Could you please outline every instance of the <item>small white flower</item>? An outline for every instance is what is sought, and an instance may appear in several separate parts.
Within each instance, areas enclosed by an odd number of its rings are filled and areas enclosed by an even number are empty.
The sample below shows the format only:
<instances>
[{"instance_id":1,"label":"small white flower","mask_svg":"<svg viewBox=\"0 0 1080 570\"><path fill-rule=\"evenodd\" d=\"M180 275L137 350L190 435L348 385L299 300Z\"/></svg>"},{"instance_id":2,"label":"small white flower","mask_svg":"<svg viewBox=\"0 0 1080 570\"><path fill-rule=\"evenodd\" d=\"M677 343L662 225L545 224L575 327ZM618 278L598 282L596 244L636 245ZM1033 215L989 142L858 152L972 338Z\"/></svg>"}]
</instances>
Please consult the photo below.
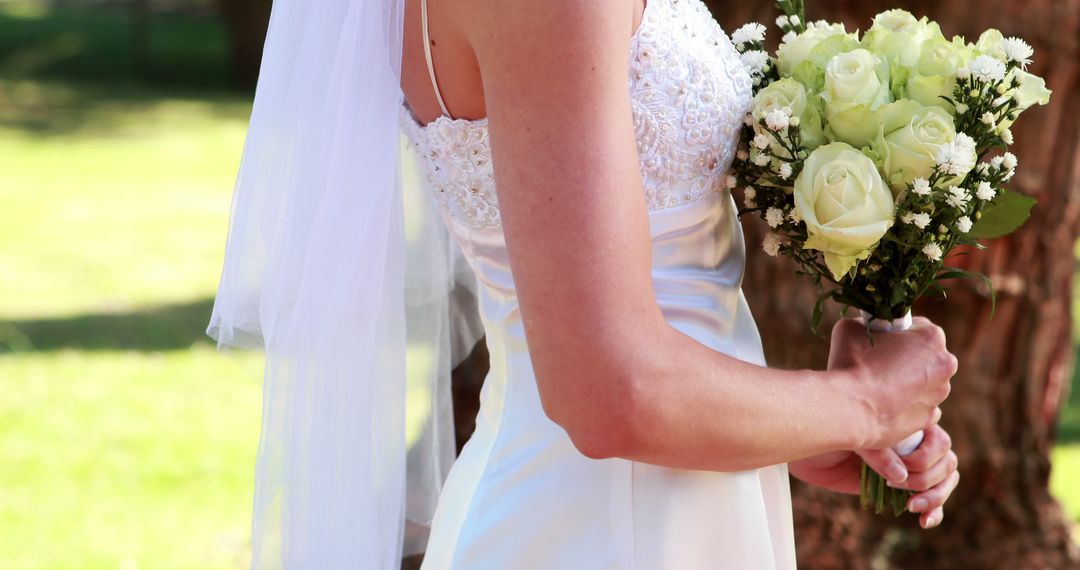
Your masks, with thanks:
<instances>
[{"instance_id":1,"label":"small white flower","mask_svg":"<svg viewBox=\"0 0 1080 570\"><path fill-rule=\"evenodd\" d=\"M793 208L789 214L789 218L793 223L797 224L803 221L802 217L797 210L798 209Z\"/></svg>"},{"instance_id":2,"label":"small white flower","mask_svg":"<svg viewBox=\"0 0 1080 570\"><path fill-rule=\"evenodd\" d=\"M799 36L793 31L789 31L784 34L781 39L783 43L789 43L796 39Z\"/></svg>"},{"instance_id":3,"label":"small white flower","mask_svg":"<svg viewBox=\"0 0 1080 570\"><path fill-rule=\"evenodd\" d=\"M778 27L783 28L790 25L790 21L787 15L780 15L775 22Z\"/></svg>"},{"instance_id":4,"label":"small white flower","mask_svg":"<svg viewBox=\"0 0 1080 570\"><path fill-rule=\"evenodd\" d=\"M783 223L785 217L782 209L771 207L767 209L765 216L765 220L770 227L775 229Z\"/></svg>"},{"instance_id":5,"label":"small white flower","mask_svg":"<svg viewBox=\"0 0 1080 570\"><path fill-rule=\"evenodd\" d=\"M731 37L731 41L737 46L747 43L756 43L765 41L766 27L756 22L750 22L735 30Z\"/></svg>"},{"instance_id":6,"label":"small white flower","mask_svg":"<svg viewBox=\"0 0 1080 570\"><path fill-rule=\"evenodd\" d=\"M767 155L761 152L754 154L751 160L755 165L760 166L766 166L770 161L770 157Z\"/></svg>"},{"instance_id":7,"label":"small white flower","mask_svg":"<svg viewBox=\"0 0 1080 570\"><path fill-rule=\"evenodd\" d=\"M772 142L772 137L765 133L759 133L755 135L751 143L757 148L761 150L767 149Z\"/></svg>"},{"instance_id":8,"label":"small white flower","mask_svg":"<svg viewBox=\"0 0 1080 570\"><path fill-rule=\"evenodd\" d=\"M933 261L941 261L943 254L943 252L939 244L935 242L930 242L923 247L922 251L927 257Z\"/></svg>"},{"instance_id":9,"label":"small white flower","mask_svg":"<svg viewBox=\"0 0 1080 570\"><path fill-rule=\"evenodd\" d=\"M763 250L770 256L774 257L778 255L781 246L783 242L783 238L775 233L771 232L764 237L762 246Z\"/></svg>"},{"instance_id":10,"label":"small white flower","mask_svg":"<svg viewBox=\"0 0 1080 570\"><path fill-rule=\"evenodd\" d=\"M912 181L912 192L918 195L923 196L929 195L931 191L931 187L929 181L924 178L917 178Z\"/></svg>"},{"instance_id":11,"label":"small white flower","mask_svg":"<svg viewBox=\"0 0 1080 570\"><path fill-rule=\"evenodd\" d=\"M969 67L963 66L958 69L956 73L957 77L961 79L966 79L971 76L971 71Z\"/></svg>"},{"instance_id":12,"label":"small white flower","mask_svg":"<svg viewBox=\"0 0 1080 570\"><path fill-rule=\"evenodd\" d=\"M732 175L727 175L725 182L726 188L730 189L734 189L737 185L738 181L736 177Z\"/></svg>"},{"instance_id":13,"label":"small white flower","mask_svg":"<svg viewBox=\"0 0 1080 570\"><path fill-rule=\"evenodd\" d=\"M766 124L769 129L776 131L781 131L787 129L790 123L790 112L785 108L777 108L769 111L765 118Z\"/></svg>"},{"instance_id":14,"label":"small white flower","mask_svg":"<svg viewBox=\"0 0 1080 570\"><path fill-rule=\"evenodd\" d=\"M749 157L749 153L744 149L738 149L736 157L737 155L738 160L742 161L746 161Z\"/></svg>"},{"instance_id":15,"label":"small white flower","mask_svg":"<svg viewBox=\"0 0 1080 570\"><path fill-rule=\"evenodd\" d=\"M991 159L990 165L995 169L999 169L1002 167L1004 160L1002 156L996 156Z\"/></svg>"},{"instance_id":16,"label":"small white flower","mask_svg":"<svg viewBox=\"0 0 1080 570\"><path fill-rule=\"evenodd\" d=\"M799 117L797 116L791 116L789 120L789 125L792 127L797 127L799 126L801 121Z\"/></svg>"},{"instance_id":17,"label":"small white flower","mask_svg":"<svg viewBox=\"0 0 1080 570\"><path fill-rule=\"evenodd\" d=\"M985 81L999 81L1005 79L1006 67L1002 61L987 55L980 55L970 62L968 66L971 75L980 80Z\"/></svg>"},{"instance_id":18,"label":"small white flower","mask_svg":"<svg viewBox=\"0 0 1080 570\"><path fill-rule=\"evenodd\" d=\"M1009 152L1005 152L1002 156L1002 163L1005 168L1011 170L1016 168L1018 162L1016 157L1013 153Z\"/></svg>"},{"instance_id":19,"label":"small white flower","mask_svg":"<svg viewBox=\"0 0 1080 570\"><path fill-rule=\"evenodd\" d=\"M948 190L949 195L946 199L947 204L956 208L961 208L967 205L970 199L970 196L966 190L956 186L950 186Z\"/></svg>"},{"instance_id":20,"label":"small white flower","mask_svg":"<svg viewBox=\"0 0 1080 570\"><path fill-rule=\"evenodd\" d=\"M996 124L996 118L994 114L990 112L986 112L980 117L981 122L987 125L992 126Z\"/></svg>"},{"instance_id":21,"label":"small white flower","mask_svg":"<svg viewBox=\"0 0 1080 570\"><path fill-rule=\"evenodd\" d=\"M765 51L757 50L752 50L740 54L740 59L744 66L751 74L759 76L769 67L769 56Z\"/></svg>"},{"instance_id":22,"label":"small white flower","mask_svg":"<svg viewBox=\"0 0 1080 570\"><path fill-rule=\"evenodd\" d=\"M967 105L963 103L958 103L954 106L958 114L962 114L966 113L969 109L968 105Z\"/></svg>"},{"instance_id":23,"label":"small white flower","mask_svg":"<svg viewBox=\"0 0 1080 570\"><path fill-rule=\"evenodd\" d=\"M1023 70L1031 63L1031 58L1034 54L1032 47L1023 40L1016 37L1010 37L1003 40L999 43L999 47L1003 50L1008 60L1018 63Z\"/></svg>"},{"instance_id":24,"label":"small white flower","mask_svg":"<svg viewBox=\"0 0 1080 570\"><path fill-rule=\"evenodd\" d=\"M975 140L963 132L957 134L952 143L941 146L934 159L943 172L959 176L965 175L973 169L977 160Z\"/></svg>"},{"instance_id":25,"label":"small white flower","mask_svg":"<svg viewBox=\"0 0 1080 570\"><path fill-rule=\"evenodd\" d=\"M962 233L968 233L971 229L973 224L971 220L968 216L961 216L957 221L957 229Z\"/></svg>"},{"instance_id":26,"label":"small white flower","mask_svg":"<svg viewBox=\"0 0 1080 570\"><path fill-rule=\"evenodd\" d=\"M1004 128L1000 134L1002 141L1007 145L1011 145L1014 143L1013 132L1008 128Z\"/></svg>"},{"instance_id":27,"label":"small white flower","mask_svg":"<svg viewBox=\"0 0 1080 570\"><path fill-rule=\"evenodd\" d=\"M752 187L746 187L744 190L744 206L749 209L756 208L757 206L755 201L756 195L756 190Z\"/></svg>"},{"instance_id":28,"label":"small white flower","mask_svg":"<svg viewBox=\"0 0 1080 570\"><path fill-rule=\"evenodd\" d=\"M978 199L986 201L991 200L995 197L996 192L989 182L985 181L981 181L978 185L976 191L976 195Z\"/></svg>"},{"instance_id":29,"label":"small white flower","mask_svg":"<svg viewBox=\"0 0 1080 570\"><path fill-rule=\"evenodd\" d=\"M992 100L992 106L996 108L1002 106L1013 98L1010 96L1002 95Z\"/></svg>"},{"instance_id":30,"label":"small white flower","mask_svg":"<svg viewBox=\"0 0 1080 570\"><path fill-rule=\"evenodd\" d=\"M793 171L792 167L789 163L785 162L779 167L779 174L781 178L786 180L792 175Z\"/></svg>"},{"instance_id":31,"label":"small white flower","mask_svg":"<svg viewBox=\"0 0 1080 570\"><path fill-rule=\"evenodd\" d=\"M901 221L906 224L913 224L915 217L915 212L907 212L901 216Z\"/></svg>"},{"instance_id":32,"label":"small white flower","mask_svg":"<svg viewBox=\"0 0 1080 570\"><path fill-rule=\"evenodd\" d=\"M798 26L800 22L800 18L797 15L793 15L789 17L789 21L792 26Z\"/></svg>"},{"instance_id":33,"label":"small white flower","mask_svg":"<svg viewBox=\"0 0 1080 570\"><path fill-rule=\"evenodd\" d=\"M931 216L927 213L919 213L914 215L913 224L920 229L925 229L929 225L931 221Z\"/></svg>"},{"instance_id":34,"label":"small white flower","mask_svg":"<svg viewBox=\"0 0 1080 570\"><path fill-rule=\"evenodd\" d=\"M754 117L751 113L747 113L744 118L744 124L747 126L753 126L755 123Z\"/></svg>"}]
</instances>

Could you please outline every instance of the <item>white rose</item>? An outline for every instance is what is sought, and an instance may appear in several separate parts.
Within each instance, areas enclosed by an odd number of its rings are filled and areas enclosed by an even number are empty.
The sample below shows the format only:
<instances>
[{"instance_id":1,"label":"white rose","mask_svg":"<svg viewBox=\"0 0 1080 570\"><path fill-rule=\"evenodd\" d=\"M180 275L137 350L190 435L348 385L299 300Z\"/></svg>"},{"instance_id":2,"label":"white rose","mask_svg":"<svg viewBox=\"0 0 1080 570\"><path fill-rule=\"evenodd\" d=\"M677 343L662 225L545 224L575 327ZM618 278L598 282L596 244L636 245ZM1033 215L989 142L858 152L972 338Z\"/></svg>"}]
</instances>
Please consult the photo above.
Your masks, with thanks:
<instances>
[{"instance_id":1,"label":"white rose","mask_svg":"<svg viewBox=\"0 0 1080 570\"><path fill-rule=\"evenodd\" d=\"M862 45L873 51L881 53L888 59L903 67L912 68L919 63L924 42L929 39L941 36L939 26L925 17L917 19L909 12L898 9L883 12L874 17L873 24L863 37Z\"/></svg>"},{"instance_id":2,"label":"white rose","mask_svg":"<svg viewBox=\"0 0 1080 570\"><path fill-rule=\"evenodd\" d=\"M835 279L839 280L861 260L866 259L894 221L895 208L892 194L871 160L854 148L844 143L832 143L815 149L806 160L803 169L794 182L794 208L806 224L808 237L803 248L822 251L827 266Z\"/></svg>"},{"instance_id":3,"label":"white rose","mask_svg":"<svg viewBox=\"0 0 1080 570\"><path fill-rule=\"evenodd\" d=\"M892 100L888 64L878 56L864 49L859 49L836 55L828 62L825 73L825 85L821 97L825 102L825 110L827 121L827 133L832 140L838 140L859 148L867 145L877 133L877 119L874 113L879 107Z\"/></svg>"},{"instance_id":4,"label":"white rose","mask_svg":"<svg viewBox=\"0 0 1080 570\"><path fill-rule=\"evenodd\" d=\"M754 116L764 118L771 112L780 109L787 109L793 118L790 122L793 126L797 120L802 138L802 144L809 149L815 148L825 142L818 110L814 106L809 105L806 90L802 83L790 78L783 78L768 85L755 95L751 107ZM759 132L761 127L755 124Z\"/></svg>"},{"instance_id":5,"label":"white rose","mask_svg":"<svg viewBox=\"0 0 1080 570\"><path fill-rule=\"evenodd\" d=\"M855 44L855 35L847 33L842 24L831 24L826 26L820 26L808 27L806 31L792 37L788 37L779 47L776 53L777 59L777 67L782 76L790 76L795 67L806 61L812 61L813 50L824 41L837 36L845 37Z\"/></svg>"},{"instance_id":6,"label":"white rose","mask_svg":"<svg viewBox=\"0 0 1080 570\"><path fill-rule=\"evenodd\" d=\"M938 154L943 146L950 145L956 136L955 127L951 115L939 107L924 106L909 100L903 100L883 106L880 113L881 121L879 134L873 143L873 150L880 160L883 173L892 188L898 192L916 178L929 179L935 167Z\"/></svg>"}]
</instances>

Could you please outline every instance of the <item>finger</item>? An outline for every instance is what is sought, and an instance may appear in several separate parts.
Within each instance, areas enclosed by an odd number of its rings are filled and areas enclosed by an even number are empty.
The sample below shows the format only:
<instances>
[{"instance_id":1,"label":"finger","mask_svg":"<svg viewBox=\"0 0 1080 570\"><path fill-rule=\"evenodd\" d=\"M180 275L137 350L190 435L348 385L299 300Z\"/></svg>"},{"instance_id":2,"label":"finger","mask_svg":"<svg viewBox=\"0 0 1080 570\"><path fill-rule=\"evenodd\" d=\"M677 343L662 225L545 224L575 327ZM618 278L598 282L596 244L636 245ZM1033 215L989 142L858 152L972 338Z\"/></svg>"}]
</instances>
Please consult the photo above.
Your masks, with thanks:
<instances>
[{"instance_id":1,"label":"finger","mask_svg":"<svg viewBox=\"0 0 1080 570\"><path fill-rule=\"evenodd\" d=\"M928 470L916 473L911 471L907 480L894 487L917 491L927 491L946 480L952 473L956 471L958 461L956 455L951 450L947 452L946 456ZM895 486L890 483L889 486Z\"/></svg>"},{"instance_id":2,"label":"finger","mask_svg":"<svg viewBox=\"0 0 1080 570\"><path fill-rule=\"evenodd\" d=\"M906 481L909 475L908 470L901 458L892 449L883 449L881 450L863 450L858 453L871 468L876 472L884 476L889 483L899 485Z\"/></svg>"},{"instance_id":3,"label":"finger","mask_svg":"<svg viewBox=\"0 0 1080 570\"><path fill-rule=\"evenodd\" d=\"M943 506L959 482L959 471L953 471L946 479L929 490L917 494L910 498L908 502L908 510L914 512L927 513L935 508Z\"/></svg>"},{"instance_id":4,"label":"finger","mask_svg":"<svg viewBox=\"0 0 1080 570\"><path fill-rule=\"evenodd\" d=\"M914 452L902 458L910 473L916 473L925 471L939 462L951 449L951 438L943 428L936 424L924 429L924 440Z\"/></svg>"},{"instance_id":5,"label":"finger","mask_svg":"<svg viewBox=\"0 0 1080 570\"><path fill-rule=\"evenodd\" d=\"M942 507L937 507L928 512L920 516L920 526L924 529L930 529L938 526L943 520L944 512Z\"/></svg>"}]
</instances>

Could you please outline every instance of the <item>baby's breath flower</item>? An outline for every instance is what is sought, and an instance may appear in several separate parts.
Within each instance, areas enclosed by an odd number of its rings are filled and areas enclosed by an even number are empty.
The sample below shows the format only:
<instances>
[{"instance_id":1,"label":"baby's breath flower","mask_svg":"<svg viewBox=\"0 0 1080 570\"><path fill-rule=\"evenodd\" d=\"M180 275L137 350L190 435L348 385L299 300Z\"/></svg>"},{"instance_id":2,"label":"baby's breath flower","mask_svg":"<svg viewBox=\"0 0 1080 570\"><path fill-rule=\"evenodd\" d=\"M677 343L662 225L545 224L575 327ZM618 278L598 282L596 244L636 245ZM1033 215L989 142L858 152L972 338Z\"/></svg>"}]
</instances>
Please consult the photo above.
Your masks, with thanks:
<instances>
[{"instance_id":1,"label":"baby's breath flower","mask_svg":"<svg viewBox=\"0 0 1080 570\"><path fill-rule=\"evenodd\" d=\"M946 200L947 204L956 208L961 208L967 205L970 199L969 193L963 188L955 186L949 186L948 191L949 195Z\"/></svg>"},{"instance_id":2,"label":"baby's breath flower","mask_svg":"<svg viewBox=\"0 0 1080 570\"><path fill-rule=\"evenodd\" d=\"M970 77L971 71L969 67L963 66L958 69L956 73L957 77L961 79L966 79ZM966 112L966 104L965 106L965 110ZM959 112L963 112L965 111L959 111Z\"/></svg>"},{"instance_id":3,"label":"baby's breath flower","mask_svg":"<svg viewBox=\"0 0 1080 570\"><path fill-rule=\"evenodd\" d=\"M782 225L785 216L783 210L771 206L766 212L765 219L768 225L774 229Z\"/></svg>"},{"instance_id":4,"label":"baby's breath flower","mask_svg":"<svg viewBox=\"0 0 1080 570\"><path fill-rule=\"evenodd\" d=\"M780 177L786 180L792 175L793 171L792 166L786 162L780 165L779 172Z\"/></svg>"},{"instance_id":5,"label":"baby's breath flower","mask_svg":"<svg viewBox=\"0 0 1080 570\"><path fill-rule=\"evenodd\" d=\"M1016 157L1013 153L1009 152L1005 152L1002 156L1002 163L1005 168L1011 170L1016 168L1018 162Z\"/></svg>"},{"instance_id":6,"label":"baby's breath flower","mask_svg":"<svg viewBox=\"0 0 1080 570\"><path fill-rule=\"evenodd\" d=\"M770 110L765 117L766 124L769 129L776 131L782 131L788 128L790 121L790 111L783 107Z\"/></svg>"},{"instance_id":7,"label":"baby's breath flower","mask_svg":"<svg viewBox=\"0 0 1080 570\"><path fill-rule=\"evenodd\" d=\"M917 178L912 181L912 192L918 195L923 196L929 195L931 191L931 187L929 181L924 178Z\"/></svg>"},{"instance_id":8,"label":"baby's breath flower","mask_svg":"<svg viewBox=\"0 0 1080 570\"><path fill-rule=\"evenodd\" d=\"M971 229L973 225L971 219L967 216L961 216L957 221L957 229L962 233L968 233Z\"/></svg>"},{"instance_id":9,"label":"baby's breath flower","mask_svg":"<svg viewBox=\"0 0 1080 570\"><path fill-rule=\"evenodd\" d=\"M990 183L986 181L982 181L977 185L976 194L977 198L981 200L992 200L996 193L994 189Z\"/></svg>"},{"instance_id":10,"label":"baby's breath flower","mask_svg":"<svg viewBox=\"0 0 1080 570\"><path fill-rule=\"evenodd\" d=\"M911 224L914 222L915 214L914 212L905 212L901 217L901 221L906 224Z\"/></svg>"},{"instance_id":11,"label":"baby's breath flower","mask_svg":"<svg viewBox=\"0 0 1080 570\"><path fill-rule=\"evenodd\" d=\"M999 169L1002 167L1004 160L1002 156L996 156L991 159L990 165L995 169Z\"/></svg>"},{"instance_id":12,"label":"baby's breath flower","mask_svg":"<svg viewBox=\"0 0 1080 570\"><path fill-rule=\"evenodd\" d=\"M976 167L976 172L983 175L987 174L989 170L990 166L987 162L980 162Z\"/></svg>"},{"instance_id":13,"label":"baby's breath flower","mask_svg":"<svg viewBox=\"0 0 1080 570\"><path fill-rule=\"evenodd\" d=\"M995 108L1003 105L1007 102L1013 98L1010 96L1002 95L992 100L992 104Z\"/></svg>"},{"instance_id":14,"label":"baby's breath flower","mask_svg":"<svg viewBox=\"0 0 1080 570\"><path fill-rule=\"evenodd\" d=\"M1013 134L1009 128L1006 128L1001 131L1000 136L1003 142L1007 145L1012 145L1014 142Z\"/></svg>"},{"instance_id":15,"label":"baby's breath flower","mask_svg":"<svg viewBox=\"0 0 1080 570\"><path fill-rule=\"evenodd\" d=\"M1003 40L999 43L999 47L1003 50L1008 60L1015 62L1024 70L1031 62L1031 58L1034 54L1032 47L1023 40L1016 37L1010 37Z\"/></svg>"},{"instance_id":16,"label":"baby's breath flower","mask_svg":"<svg viewBox=\"0 0 1080 570\"><path fill-rule=\"evenodd\" d=\"M992 126L996 124L996 118L992 112L986 112L980 117L980 121L985 124Z\"/></svg>"},{"instance_id":17,"label":"baby's breath flower","mask_svg":"<svg viewBox=\"0 0 1080 570\"><path fill-rule=\"evenodd\" d=\"M965 175L973 169L977 160L975 141L968 135L962 132L957 134L952 142L941 146L935 158L937 165L946 173L959 176Z\"/></svg>"},{"instance_id":18,"label":"baby's breath flower","mask_svg":"<svg viewBox=\"0 0 1080 570\"><path fill-rule=\"evenodd\" d=\"M923 247L922 251L927 257L933 261L941 261L943 254L943 252L939 244L935 242L930 242Z\"/></svg>"},{"instance_id":19,"label":"baby's breath flower","mask_svg":"<svg viewBox=\"0 0 1080 570\"><path fill-rule=\"evenodd\" d=\"M753 75L760 76L769 66L769 56L765 51L757 50L752 50L740 54L740 59L746 69Z\"/></svg>"},{"instance_id":20,"label":"baby's breath flower","mask_svg":"<svg viewBox=\"0 0 1080 570\"><path fill-rule=\"evenodd\" d=\"M963 103L958 103L954 106L958 114L962 114L966 113L969 109L968 105L967 105Z\"/></svg>"},{"instance_id":21,"label":"baby's breath flower","mask_svg":"<svg viewBox=\"0 0 1080 570\"><path fill-rule=\"evenodd\" d=\"M736 30L731 36L731 40L736 47L746 43L752 43L763 42L765 39L766 27L757 22L752 22L744 25Z\"/></svg>"},{"instance_id":22,"label":"baby's breath flower","mask_svg":"<svg viewBox=\"0 0 1080 570\"><path fill-rule=\"evenodd\" d=\"M800 223L804 220L796 208L792 208L792 209L789 213L789 219L796 224Z\"/></svg>"},{"instance_id":23,"label":"baby's breath flower","mask_svg":"<svg viewBox=\"0 0 1080 570\"><path fill-rule=\"evenodd\" d=\"M755 165L760 166L766 166L770 161L770 157L763 153L758 152L753 155L751 160Z\"/></svg>"},{"instance_id":24,"label":"baby's breath flower","mask_svg":"<svg viewBox=\"0 0 1080 570\"><path fill-rule=\"evenodd\" d=\"M983 81L999 81L1005 79L1006 69L1005 63L988 55L980 55L971 61L968 66L971 75Z\"/></svg>"},{"instance_id":25,"label":"baby's breath flower","mask_svg":"<svg viewBox=\"0 0 1080 570\"><path fill-rule=\"evenodd\" d=\"M755 135L751 143L757 148L761 150L767 149L772 142L772 137L767 134L763 133L759 133Z\"/></svg>"},{"instance_id":26,"label":"baby's breath flower","mask_svg":"<svg viewBox=\"0 0 1080 570\"><path fill-rule=\"evenodd\" d=\"M725 180L725 184L726 188L730 189L734 189L737 185L738 181L736 177L732 175L728 175Z\"/></svg>"},{"instance_id":27,"label":"baby's breath flower","mask_svg":"<svg viewBox=\"0 0 1080 570\"><path fill-rule=\"evenodd\" d=\"M800 18L796 15L792 15L789 17L789 21L791 25L792 26L798 26L800 23Z\"/></svg>"},{"instance_id":28,"label":"baby's breath flower","mask_svg":"<svg viewBox=\"0 0 1080 570\"><path fill-rule=\"evenodd\" d=\"M746 187L744 190L744 206L749 209L752 209L757 207L755 199L756 197L756 190L752 187Z\"/></svg>"},{"instance_id":29,"label":"baby's breath flower","mask_svg":"<svg viewBox=\"0 0 1080 570\"><path fill-rule=\"evenodd\" d=\"M775 22L777 26L783 28L790 25L790 21L787 15L780 15Z\"/></svg>"},{"instance_id":30,"label":"baby's breath flower","mask_svg":"<svg viewBox=\"0 0 1080 570\"><path fill-rule=\"evenodd\" d=\"M766 254L774 257L778 255L781 246L783 242L783 238L775 233L771 232L765 235L763 242L762 247Z\"/></svg>"},{"instance_id":31,"label":"baby's breath flower","mask_svg":"<svg viewBox=\"0 0 1080 570\"><path fill-rule=\"evenodd\" d=\"M929 213L916 213L913 218L913 224L920 229L924 229L930 224L931 220Z\"/></svg>"}]
</instances>

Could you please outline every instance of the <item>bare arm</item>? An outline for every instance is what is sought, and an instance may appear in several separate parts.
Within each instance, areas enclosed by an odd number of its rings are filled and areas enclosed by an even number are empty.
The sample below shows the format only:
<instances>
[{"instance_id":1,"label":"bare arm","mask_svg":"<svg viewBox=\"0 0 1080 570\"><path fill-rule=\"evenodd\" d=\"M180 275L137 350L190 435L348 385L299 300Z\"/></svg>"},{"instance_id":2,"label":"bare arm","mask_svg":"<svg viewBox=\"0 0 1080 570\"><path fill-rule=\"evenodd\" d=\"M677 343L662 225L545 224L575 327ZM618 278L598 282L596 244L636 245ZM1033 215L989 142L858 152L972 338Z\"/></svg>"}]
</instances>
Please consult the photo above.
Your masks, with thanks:
<instances>
[{"instance_id":1,"label":"bare arm","mask_svg":"<svg viewBox=\"0 0 1080 570\"><path fill-rule=\"evenodd\" d=\"M655 300L651 279L651 245L626 82L632 15L627 2L624 17L609 4L578 0L472 0L467 32L481 66L502 220L530 351L545 411L588 457L621 457L675 467L727 471L770 465L837 449L856 449L893 437L897 440L929 422L943 382L920 365L907 364L911 396L922 390L916 404L905 406L882 400L860 367L830 373L773 370L746 363L707 348L667 324ZM892 347L907 346L901 355L910 360L915 350L933 365L942 349L929 332L893 335Z\"/></svg>"}]
</instances>

